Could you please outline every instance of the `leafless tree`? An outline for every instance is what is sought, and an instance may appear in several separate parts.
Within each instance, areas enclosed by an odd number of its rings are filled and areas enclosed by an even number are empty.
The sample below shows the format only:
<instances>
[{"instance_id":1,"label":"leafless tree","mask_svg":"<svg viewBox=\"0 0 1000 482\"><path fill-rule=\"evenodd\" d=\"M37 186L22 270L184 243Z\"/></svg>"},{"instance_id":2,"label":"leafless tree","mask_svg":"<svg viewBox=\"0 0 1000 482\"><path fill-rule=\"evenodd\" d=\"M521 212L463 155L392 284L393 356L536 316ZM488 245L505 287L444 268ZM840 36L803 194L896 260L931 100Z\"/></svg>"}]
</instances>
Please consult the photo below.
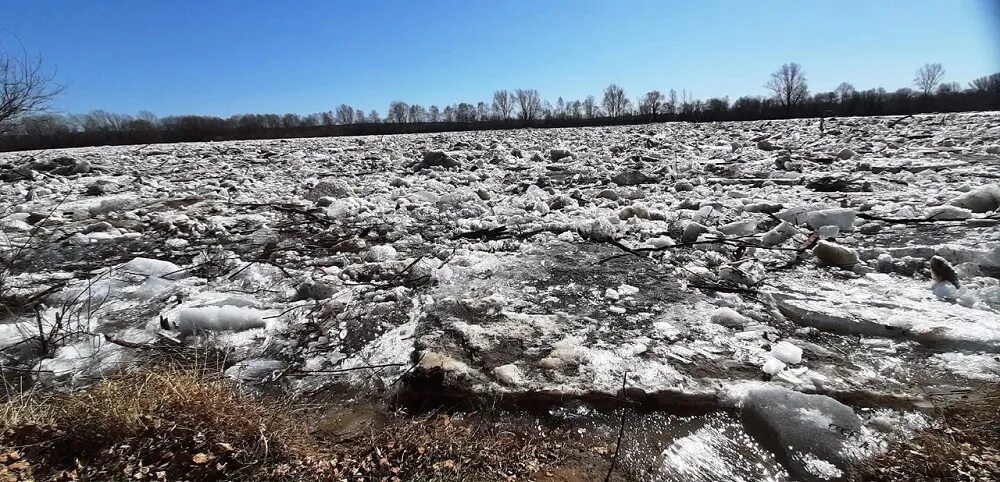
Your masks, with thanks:
<instances>
[{"instance_id":1,"label":"leafless tree","mask_svg":"<svg viewBox=\"0 0 1000 482\"><path fill-rule=\"evenodd\" d=\"M629 102L626 96L624 89L616 84L611 84L605 89L602 104L609 116L615 118L619 117L625 113Z\"/></svg>"},{"instance_id":2,"label":"leafless tree","mask_svg":"<svg viewBox=\"0 0 1000 482\"><path fill-rule=\"evenodd\" d=\"M579 119L582 115L582 102L578 100L574 100L567 103L567 115L574 119Z\"/></svg>"},{"instance_id":3,"label":"leafless tree","mask_svg":"<svg viewBox=\"0 0 1000 482\"><path fill-rule=\"evenodd\" d=\"M425 108L418 104L414 104L409 106L408 113L408 121L412 123L417 123L426 121L426 112Z\"/></svg>"},{"instance_id":4,"label":"leafless tree","mask_svg":"<svg viewBox=\"0 0 1000 482\"><path fill-rule=\"evenodd\" d=\"M379 123L381 122L381 118L377 110L373 109L372 109L366 118L366 122L371 123Z\"/></svg>"},{"instance_id":5,"label":"leafless tree","mask_svg":"<svg viewBox=\"0 0 1000 482\"><path fill-rule=\"evenodd\" d=\"M489 119L490 111L485 102L478 102L476 106L476 110L477 120L481 122L485 122Z\"/></svg>"},{"instance_id":6,"label":"leafless tree","mask_svg":"<svg viewBox=\"0 0 1000 482\"><path fill-rule=\"evenodd\" d=\"M594 96L587 96L583 102L582 106L584 114L586 118L591 119L597 117L598 113L598 108L596 104Z\"/></svg>"},{"instance_id":7,"label":"leafless tree","mask_svg":"<svg viewBox=\"0 0 1000 482\"><path fill-rule=\"evenodd\" d=\"M958 93L962 91L961 85L957 82L946 82L940 84L935 92L939 95L950 94Z\"/></svg>"},{"instance_id":8,"label":"leafless tree","mask_svg":"<svg viewBox=\"0 0 1000 482\"><path fill-rule=\"evenodd\" d=\"M916 86L922 91L924 95L929 95L935 87L943 79L945 72L941 63L928 63L916 71L916 75L913 81Z\"/></svg>"},{"instance_id":9,"label":"leafless tree","mask_svg":"<svg viewBox=\"0 0 1000 482\"><path fill-rule=\"evenodd\" d=\"M457 122L468 123L475 122L476 118L476 107L469 103L461 102L455 107L455 117Z\"/></svg>"},{"instance_id":10,"label":"leafless tree","mask_svg":"<svg viewBox=\"0 0 1000 482\"><path fill-rule=\"evenodd\" d=\"M784 65L777 71L771 74L771 79L765 86L772 91L785 108L786 112L790 112L793 107L804 101L808 94L808 88L804 72L799 64L793 62Z\"/></svg>"},{"instance_id":11,"label":"leafless tree","mask_svg":"<svg viewBox=\"0 0 1000 482\"><path fill-rule=\"evenodd\" d=\"M677 111L678 99L677 93L675 89L670 89L666 103L666 109L669 114L676 114Z\"/></svg>"},{"instance_id":12,"label":"leafless tree","mask_svg":"<svg viewBox=\"0 0 1000 482\"><path fill-rule=\"evenodd\" d=\"M321 114L317 113L313 113L306 116L302 118L302 126L307 127L312 127L321 125Z\"/></svg>"},{"instance_id":13,"label":"leafless tree","mask_svg":"<svg viewBox=\"0 0 1000 482\"><path fill-rule=\"evenodd\" d=\"M141 110L136 114L136 119L148 122L151 124L155 124L158 119L156 115L153 112L145 110Z\"/></svg>"},{"instance_id":14,"label":"leafless tree","mask_svg":"<svg viewBox=\"0 0 1000 482\"><path fill-rule=\"evenodd\" d=\"M970 82L970 88L978 92L989 92L1000 93L1000 73L996 73L991 75L978 78Z\"/></svg>"},{"instance_id":15,"label":"leafless tree","mask_svg":"<svg viewBox=\"0 0 1000 482\"><path fill-rule=\"evenodd\" d=\"M351 107L345 104L342 104L336 108L336 118L338 124L352 124L358 121L355 110Z\"/></svg>"},{"instance_id":16,"label":"leafless tree","mask_svg":"<svg viewBox=\"0 0 1000 482\"><path fill-rule=\"evenodd\" d=\"M431 122L439 122L441 119L441 115L440 110L437 105L432 105L428 110L428 120Z\"/></svg>"},{"instance_id":17,"label":"leafless tree","mask_svg":"<svg viewBox=\"0 0 1000 482\"><path fill-rule=\"evenodd\" d=\"M400 123L405 123L407 120L408 110L408 106L405 102L399 101L391 101L387 116L387 122Z\"/></svg>"},{"instance_id":18,"label":"leafless tree","mask_svg":"<svg viewBox=\"0 0 1000 482\"><path fill-rule=\"evenodd\" d=\"M501 120L509 120L513 111L513 100L511 94L506 90L499 90L493 93L493 109L499 116Z\"/></svg>"},{"instance_id":19,"label":"leafless tree","mask_svg":"<svg viewBox=\"0 0 1000 482\"><path fill-rule=\"evenodd\" d=\"M649 115L654 118L661 113L664 97L662 93L656 90L645 93L639 104L640 113L643 114Z\"/></svg>"},{"instance_id":20,"label":"leafless tree","mask_svg":"<svg viewBox=\"0 0 1000 482\"><path fill-rule=\"evenodd\" d=\"M537 118L541 110L541 101L538 91L534 89L517 89L514 94L514 100L518 108L518 116L522 122L529 123Z\"/></svg>"},{"instance_id":21,"label":"leafless tree","mask_svg":"<svg viewBox=\"0 0 1000 482\"><path fill-rule=\"evenodd\" d=\"M27 116L22 116L13 131L16 134L22 134L32 136L47 136L65 134L73 131L73 127L66 118L57 114L43 113L42 114Z\"/></svg>"},{"instance_id":22,"label":"leafless tree","mask_svg":"<svg viewBox=\"0 0 1000 482\"><path fill-rule=\"evenodd\" d=\"M562 119L567 116L566 111L566 104L563 98L559 96L556 103L555 107L552 113L555 118Z\"/></svg>"},{"instance_id":23,"label":"leafless tree","mask_svg":"<svg viewBox=\"0 0 1000 482\"><path fill-rule=\"evenodd\" d=\"M127 126L132 119L130 116L109 112L102 110L94 110L84 115L81 123L84 130L88 132L111 131L123 131L127 129Z\"/></svg>"},{"instance_id":24,"label":"leafless tree","mask_svg":"<svg viewBox=\"0 0 1000 482\"><path fill-rule=\"evenodd\" d=\"M839 102L843 103L848 98L856 92L856 91L852 84L846 82L842 82L834 91L837 97Z\"/></svg>"},{"instance_id":25,"label":"leafless tree","mask_svg":"<svg viewBox=\"0 0 1000 482\"><path fill-rule=\"evenodd\" d=\"M20 55L0 51L0 134L6 132L20 117L41 112L47 108L49 102L62 92L64 87L54 82L54 74L45 73L42 68L42 60L40 56L36 58L30 57L22 47Z\"/></svg>"},{"instance_id":26,"label":"leafless tree","mask_svg":"<svg viewBox=\"0 0 1000 482\"><path fill-rule=\"evenodd\" d=\"M302 125L302 121L301 117L297 114L291 113L287 113L282 116L281 124L283 128L291 128L298 127Z\"/></svg>"}]
</instances>

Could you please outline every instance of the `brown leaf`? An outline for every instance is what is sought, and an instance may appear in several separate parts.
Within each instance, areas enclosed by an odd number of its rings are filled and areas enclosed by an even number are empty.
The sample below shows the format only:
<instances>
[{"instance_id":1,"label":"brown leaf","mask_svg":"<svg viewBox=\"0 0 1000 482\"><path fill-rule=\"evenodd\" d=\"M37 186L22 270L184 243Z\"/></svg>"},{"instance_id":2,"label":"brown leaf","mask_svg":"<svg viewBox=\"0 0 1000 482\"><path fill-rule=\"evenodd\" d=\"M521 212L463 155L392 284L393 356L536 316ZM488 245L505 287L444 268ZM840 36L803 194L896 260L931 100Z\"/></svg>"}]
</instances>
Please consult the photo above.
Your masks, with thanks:
<instances>
[{"instance_id":1,"label":"brown leaf","mask_svg":"<svg viewBox=\"0 0 1000 482\"><path fill-rule=\"evenodd\" d=\"M196 464L205 464L215 458L210 454L203 453L199 453L192 456L192 461Z\"/></svg>"}]
</instances>

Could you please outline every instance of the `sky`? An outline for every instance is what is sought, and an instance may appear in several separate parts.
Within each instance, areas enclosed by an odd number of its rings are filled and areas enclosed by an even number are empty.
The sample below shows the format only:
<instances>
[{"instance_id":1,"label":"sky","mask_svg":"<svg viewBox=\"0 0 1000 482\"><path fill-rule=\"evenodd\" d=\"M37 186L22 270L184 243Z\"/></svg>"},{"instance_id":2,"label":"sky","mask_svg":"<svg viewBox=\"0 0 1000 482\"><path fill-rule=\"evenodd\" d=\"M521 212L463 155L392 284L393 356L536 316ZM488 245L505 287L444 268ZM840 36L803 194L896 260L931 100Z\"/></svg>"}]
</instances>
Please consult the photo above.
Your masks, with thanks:
<instances>
[{"instance_id":1,"label":"sky","mask_svg":"<svg viewBox=\"0 0 1000 482\"><path fill-rule=\"evenodd\" d=\"M611 82L621 85L633 100L648 90L684 89L699 98L768 94L763 84L781 64L794 61L802 65L812 92L830 91L845 80L860 90L882 86L891 91L911 85L915 69L927 62L940 62L946 70L945 80L966 84L972 79L1000 71L1000 0L765 0L757 1L579 0L437 1L368 0L286 1L120 0L0 0L0 38L8 51L19 42L28 51L41 56L67 90L53 105L58 112L81 113L96 109L132 114L144 109L160 115L195 114L226 116L244 112L309 113L331 110L342 103L384 114L392 100L429 106L489 100L496 89L535 88L550 102L596 96Z\"/></svg>"}]
</instances>

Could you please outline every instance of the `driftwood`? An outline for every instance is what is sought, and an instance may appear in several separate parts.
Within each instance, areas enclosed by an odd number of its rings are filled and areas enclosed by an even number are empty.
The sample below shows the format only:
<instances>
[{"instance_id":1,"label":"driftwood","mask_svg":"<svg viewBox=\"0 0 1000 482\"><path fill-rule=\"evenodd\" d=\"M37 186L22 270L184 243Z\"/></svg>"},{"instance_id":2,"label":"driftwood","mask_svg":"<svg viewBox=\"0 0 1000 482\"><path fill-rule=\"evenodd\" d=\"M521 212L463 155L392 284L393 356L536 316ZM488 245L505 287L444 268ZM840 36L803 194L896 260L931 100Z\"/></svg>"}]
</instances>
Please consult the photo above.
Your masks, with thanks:
<instances>
[{"instance_id":1,"label":"driftwood","mask_svg":"<svg viewBox=\"0 0 1000 482\"><path fill-rule=\"evenodd\" d=\"M893 128L901 122L906 119L915 117L911 114L895 120L891 122L888 126L888 127Z\"/></svg>"}]
</instances>

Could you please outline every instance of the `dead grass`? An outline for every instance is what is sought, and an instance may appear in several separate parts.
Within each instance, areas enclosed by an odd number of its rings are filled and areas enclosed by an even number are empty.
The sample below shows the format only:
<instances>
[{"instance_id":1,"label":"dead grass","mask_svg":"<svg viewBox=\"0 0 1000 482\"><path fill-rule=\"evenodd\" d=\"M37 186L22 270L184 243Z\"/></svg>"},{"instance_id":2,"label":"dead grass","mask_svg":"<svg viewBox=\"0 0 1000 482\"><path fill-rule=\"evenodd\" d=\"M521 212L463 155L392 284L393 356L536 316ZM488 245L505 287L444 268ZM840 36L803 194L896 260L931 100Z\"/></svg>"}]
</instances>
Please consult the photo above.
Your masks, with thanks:
<instances>
[{"instance_id":1,"label":"dead grass","mask_svg":"<svg viewBox=\"0 0 1000 482\"><path fill-rule=\"evenodd\" d=\"M939 406L934 415L935 426L918 432L913 439L893 444L887 453L867 461L857 468L851 479L860 481L891 480L947 480L990 481L1000 480L1000 384L983 391Z\"/></svg>"},{"instance_id":2,"label":"dead grass","mask_svg":"<svg viewBox=\"0 0 1000 482\"><path fill-rule=\"evenodd\" d=\"M444 414L414 415L389 409L329 405L321 408L297 406L241 393L226 379L199 370L172 369L111 377L86 390L66 395L21 394L0 405L0 482L19 480L280 480L583 480L602 477L607 465L607 441L584 440L574 429L510 423L510 413L473 413L456 419ZM580 477L559 477L568 470Z\"/></svg>"},{"instance_id":3,"label":"dead grass","mask_svg":"<svg viewBox=\"0 0 1000 482\"><path fill-rule=\"evenodd\" d=\"M33 466L36 475L43 468L45 478L82 477L99 480L124 478L177 480L183 478L210 480L251 468L268 466L276 461L294 457L323 455L307 434L306 426L289 415L286 407L262 401L236 391L226 380L188 371L169 371L164 373L146 372L110 378L85 391L71 394L45 397L30 393L13 398L3 405L0 444Z\"/></svg>"}]
</instances>

